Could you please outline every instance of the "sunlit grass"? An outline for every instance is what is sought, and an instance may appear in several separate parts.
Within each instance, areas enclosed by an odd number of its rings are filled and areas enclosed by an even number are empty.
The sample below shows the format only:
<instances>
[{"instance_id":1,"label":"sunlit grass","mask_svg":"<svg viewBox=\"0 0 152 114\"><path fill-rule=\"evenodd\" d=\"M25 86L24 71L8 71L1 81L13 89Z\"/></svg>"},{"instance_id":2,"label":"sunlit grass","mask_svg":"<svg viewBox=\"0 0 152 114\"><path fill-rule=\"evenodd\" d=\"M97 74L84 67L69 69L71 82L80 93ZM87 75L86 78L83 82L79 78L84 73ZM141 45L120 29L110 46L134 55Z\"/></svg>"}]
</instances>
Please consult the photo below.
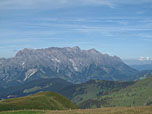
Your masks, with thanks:
<instances>
[{"instance_id":1,"label":"sunlit grass","mask_svg":"<svg viewBox=\"0 0 152 114\"><path fill-rule=\"evenodd\" d=\"M152 106L144 106L142 107L120 107L110 108L106 108L90 109L83 109L67 110L63 110L59 111L57 110L53 111L49 110L31 111L28 110L24 111L16 111L4 112L0 112L0 114L152 114Z\"/></svg>"},{"instance_id":2,"label":"sunlit grass","mask_svg":"<svg viewBox=\"0 0 152 114\"><path fill-rule=\"evenodd\" d=\"M45 112L40 111L11 111L9 112L0 112L0 114L41 114Z\"/></svg>"},{"instance_id":3,"label":"sunlit grass","mask_svg":"<svg viewBox=\"0 0 152 114\"><path fill-rule=\"evenodd\" d=\"M79 109L75 110L59 111L46 111L46 114L152 114L152 105L150 108L150 106L148 107L122 107L108 108L92 109L85 109L81 110Z\"/></svg>"}]
</instances>

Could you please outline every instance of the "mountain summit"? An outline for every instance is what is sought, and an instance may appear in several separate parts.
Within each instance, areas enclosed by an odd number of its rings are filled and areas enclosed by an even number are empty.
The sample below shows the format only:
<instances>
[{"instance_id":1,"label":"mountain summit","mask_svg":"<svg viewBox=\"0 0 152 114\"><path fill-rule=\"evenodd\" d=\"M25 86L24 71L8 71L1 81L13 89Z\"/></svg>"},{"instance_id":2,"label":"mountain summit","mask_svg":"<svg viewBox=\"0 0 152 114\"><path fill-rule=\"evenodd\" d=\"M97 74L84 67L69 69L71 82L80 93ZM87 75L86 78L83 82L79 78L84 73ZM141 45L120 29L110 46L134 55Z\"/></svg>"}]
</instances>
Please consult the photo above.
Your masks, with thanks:
<instances>
[{"instance_id":1,"label":"mountain summit","mask_svg":"<svg viewBox=\"0 0 152 114\"><path fill-rule=\"evenodd\" d=\"M0 59L0 79L4 81L2 82L12 83L16 83L14 82L21 83L27 81L43 78L61 78L74 83L79 83L84 82L91 79L110 80L129 80L133 79L133 77L137 72L137 71L131 68L124 63L122 61L119 57L114 56L110 56L107 54L103 54L94 49L86 50L82 50L78 47L77 46L75 47L66 47L62 48L52 47L44 49L24 49L18 52L15 57L7 59Z\"/></svg>"}]
</instances>

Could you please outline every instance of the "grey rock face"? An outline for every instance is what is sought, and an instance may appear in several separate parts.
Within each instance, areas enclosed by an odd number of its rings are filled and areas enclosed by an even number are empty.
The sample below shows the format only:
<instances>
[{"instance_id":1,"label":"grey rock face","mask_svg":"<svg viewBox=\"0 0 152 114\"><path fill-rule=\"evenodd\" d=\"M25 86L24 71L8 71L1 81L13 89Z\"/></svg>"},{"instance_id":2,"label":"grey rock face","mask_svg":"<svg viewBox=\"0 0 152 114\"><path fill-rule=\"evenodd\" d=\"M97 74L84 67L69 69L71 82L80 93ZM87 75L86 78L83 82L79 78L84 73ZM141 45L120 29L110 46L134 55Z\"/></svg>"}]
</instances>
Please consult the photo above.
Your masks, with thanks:
<instances>
[{"instance_id":1,"label":"grey rock face","mask_svg":"<svg viewBox=\"0 0 152 114\"><path fill-rule=\"evenodd\" d=\"M22 83L25 81L37 79L42 78L60 78L65 79L71 82L77 83L84 82L91 79L115 80L131 80L133 75L134 75L138 72L137 71L131 68L122 62L120 58L115 56L110 56L106 54L102 54L96 50L94 49L86 50L82 50L78 47L67 47L63 48L51 47L52 48L42 49L25 49L18 52L15 57L8 59L0 59L0 77L1 81L9 83L10 82Z\"/></svg>"}]
</instances>

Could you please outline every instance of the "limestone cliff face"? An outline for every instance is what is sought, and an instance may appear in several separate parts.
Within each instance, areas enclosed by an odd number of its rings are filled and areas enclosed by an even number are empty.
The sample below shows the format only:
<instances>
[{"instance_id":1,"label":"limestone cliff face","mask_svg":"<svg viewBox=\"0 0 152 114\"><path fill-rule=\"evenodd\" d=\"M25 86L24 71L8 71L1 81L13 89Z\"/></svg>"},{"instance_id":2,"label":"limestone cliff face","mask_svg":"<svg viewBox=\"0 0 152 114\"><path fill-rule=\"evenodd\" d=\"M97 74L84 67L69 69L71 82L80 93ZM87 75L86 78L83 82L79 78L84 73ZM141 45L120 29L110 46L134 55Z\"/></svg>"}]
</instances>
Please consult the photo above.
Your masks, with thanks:
<instances>
[{"instance_id":1,"label":"limestone cliff face","mask_svg":"<svg viewBox=\"0 0 152 114\"><path fill-rule=\"evenodd\" d=\"M112 80L129 80L133 78L132 76L136 74L138 72L137 71L131 68L122 62L120 58L115 56L110 56L106 54L102 54L96 50L94 49L86 50L82 50L78 47L67 47L63 48L51 47L50 48L42 49L25 49L18 52L15 57L7 59L0 59L0 77L1 81L9 83L10 82L18 82L20 83L25 81L38 79L41 78L61 78L71 82L76 83L84 82L91 79Z\"/></svg>"}]
</instances>

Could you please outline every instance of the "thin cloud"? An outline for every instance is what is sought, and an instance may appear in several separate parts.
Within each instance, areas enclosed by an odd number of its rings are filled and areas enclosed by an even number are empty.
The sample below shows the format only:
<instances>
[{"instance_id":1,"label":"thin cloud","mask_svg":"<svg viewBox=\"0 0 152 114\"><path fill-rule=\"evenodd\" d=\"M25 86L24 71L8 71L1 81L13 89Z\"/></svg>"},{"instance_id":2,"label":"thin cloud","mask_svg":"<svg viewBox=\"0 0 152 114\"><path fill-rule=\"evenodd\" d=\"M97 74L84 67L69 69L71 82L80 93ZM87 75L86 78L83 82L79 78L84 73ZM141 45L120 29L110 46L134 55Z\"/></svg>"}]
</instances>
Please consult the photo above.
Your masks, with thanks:
<instances>
[{"instance_id":1,"label":"thin cloud","mask_svg":"<svg viewBox=\"0 0 152 114\"><path fill-rule=\"evenodd\" d=\"M0 3L0 9L38 9L36 8L45 9L47 8L48 9L61 8L65 7L82 6L88 5L91 6L98 5L107 6L111 8L113 8L118 5L121 4L139 4L148 3L152 3L152 0L1 0Z\"/></svg>"},{"instance_id":2,"label":"thin cloud","mask_svg":"<svg viewBox=\"0 0 152 114\"><path fill-rule=\"evenodd\" d=\"M113 7L113 4L112 3L107 1L108 0L54 0L56 1L52 0L1 0L0 3L0 9L34 9L38 8L43 9L51 9L58 8L67 7L85 5L105 5L111 7Z\"/></svg>"}]
</instances>

